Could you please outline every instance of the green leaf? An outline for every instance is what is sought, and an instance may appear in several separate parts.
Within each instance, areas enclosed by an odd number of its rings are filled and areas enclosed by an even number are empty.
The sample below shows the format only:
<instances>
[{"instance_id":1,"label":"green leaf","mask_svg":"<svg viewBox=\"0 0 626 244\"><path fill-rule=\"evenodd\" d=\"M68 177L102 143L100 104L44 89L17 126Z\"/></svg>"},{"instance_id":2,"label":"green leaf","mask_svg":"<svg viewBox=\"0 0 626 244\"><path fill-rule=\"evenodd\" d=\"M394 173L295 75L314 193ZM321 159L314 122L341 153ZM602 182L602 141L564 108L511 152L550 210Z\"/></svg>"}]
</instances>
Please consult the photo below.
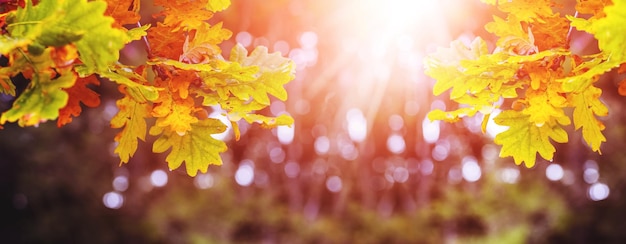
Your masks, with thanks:
<instances>
[{"instance_id":1,"label":"green leaf","mask_svg":"<svg viewBox=\"0 0 626 244\"><path fill-rule=\"evenodd\" d=\"M128 89L127 91L131 97L140 102L155 101L159 96L158 92L163 89L147 85L143 85L147 82L144 77L138 74L133 72L129 67L117 66L112 66L110 70L103 71L98 74L102 77L106 78L118 84L126 86ZM77 71L82 75L88 74L88 71L83 66L79 66L81 67L76 67Z\"/></svg>"},{"instance_id":2,"label":"green leaf","mask_svg":"<svg viewBox=\"0 0 626 244\"><path fill-rule=\"evenodd\" d=\"M152 25L149 24L145 25L128 30L127 35L129 40L127 41L131 41L138 40L147 35L147 31L151 26Z\"/></svg>"},{"instance_id":3,"label":"green leaf","mask_svg":"<svg viewBox=\"0 0 626 244\"><path fill-rule=\"evenodd\" d=\"M157 153L161 153L166 151L171 148L171 150L166 159L169 168L172 170L179 168L185 161L187 174L194 177L198 171L206 173L210 164L220 165L223 164L219 153L227 151L227 147L225 143L212 137L211 135L221 133L225 131L226 127L223 123L216 119L207 119L191 125L193 129L181 136L174 131L157 126L153 126L150 130L151 135L161 135L153 144L153 151Z\"/></svg>"},{"instance_id":4,"label":"green leaf","mask_svg":"<svg viewBox=\"0 0 626 244\"><path fill-rule=\"evenodd\" d=\"M17 8L15 22L11 24L7 28L12 38L19 39L28 39L37 42L45 46L62 46L74 42L79 53L79 58L85 65L89 73L106 70L108 65L116 62L119 58L119 52L130 38L123 31L112 27L113 18L103 15L107 5L105 1L70 0L55 1L51 0L42 0L34 7L31 1L26 1L25 8ZM22 45L26 41L21 40L21 44L12 44L12 46ZM4 51L4 47L0 51Z\"/></svg>"},{"instance_id":5,"label":"green leaf","mask_svg":"<svg viewBox=\"0 0 626 244\"><path fill-rule=\"evenodd\" d=\"M9 53L14 49L28 46L32 41L28 39L24 38L17 38L0 35L0 54L5 55Z\"/></svg>"},{"instance_id":6,"label":"green leaf","mask_svg":"<svg viewBox=\"0 0 626 244\"><path fill-rule=\"evenodd\" d=\"M0 117L0 124L7 122L13 122L17 121L20 126L30 126L37 125L43 121L56 119L59 115L59 110L65 106L68 100L68 94L60 88L67 88L72 86L75 82L77 78L73 73L66 73L55 79L51 80L49 76L45 75L40 75L34 76L31 82L31 86L22 93L13 104L12 108L4 112Z\"/></svg>"}]
</instances>

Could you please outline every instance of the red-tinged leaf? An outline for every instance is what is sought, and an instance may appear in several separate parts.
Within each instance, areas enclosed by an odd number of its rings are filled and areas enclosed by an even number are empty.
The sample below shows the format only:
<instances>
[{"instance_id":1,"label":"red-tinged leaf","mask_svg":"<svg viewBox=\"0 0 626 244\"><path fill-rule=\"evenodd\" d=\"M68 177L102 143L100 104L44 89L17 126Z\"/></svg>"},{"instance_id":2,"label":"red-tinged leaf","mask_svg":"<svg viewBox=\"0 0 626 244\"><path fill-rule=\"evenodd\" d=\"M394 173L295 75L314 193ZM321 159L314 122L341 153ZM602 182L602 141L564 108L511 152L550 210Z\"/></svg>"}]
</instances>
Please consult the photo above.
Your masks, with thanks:
<instances>
[{"instance_id":1,"label":"red-tinged leaf","mask_svg":"<svg viewBox=\"0 0 626 244\"><path fill-rule=\"evenodd\" d=\"M80 115L82 111L80 104L81 103L89 107L97 107L100 103L99 94L92 90L87 87L88 84L96 85L100 84L99 80L94 76L96 75L92 75L84 78L78 78L76 82L72 87L64 89L68 94L69 96L66 106L59 110L59 116L57 122L57 126L60 127L71 122L72 122L72 117L76 117Z\"/></svg>"}]
</instances>

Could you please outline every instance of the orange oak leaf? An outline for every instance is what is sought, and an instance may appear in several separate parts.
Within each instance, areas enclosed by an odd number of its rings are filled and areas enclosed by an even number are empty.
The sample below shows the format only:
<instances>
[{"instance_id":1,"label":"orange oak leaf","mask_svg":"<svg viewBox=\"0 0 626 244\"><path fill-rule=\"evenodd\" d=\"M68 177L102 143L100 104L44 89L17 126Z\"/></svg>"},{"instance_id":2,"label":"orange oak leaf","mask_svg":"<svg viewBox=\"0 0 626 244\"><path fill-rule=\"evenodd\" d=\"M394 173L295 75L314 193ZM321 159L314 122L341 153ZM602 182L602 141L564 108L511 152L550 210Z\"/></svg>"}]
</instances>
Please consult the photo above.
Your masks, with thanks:
<instances>
[{"instance_id":1,"label":"orange oak leaf","mask_svg":"<svg viewBox=\"0 0 626 244\"><path fill-rule=\"evenodd\" d=\"M178 96L183 99L187 99L189 92L189 87L191 83L197 82L201 82L201 81L197 73L193 71L181 70L176 70L173 74L171 79L169 83L169 87L171 88L171 92L178 92Z\"/></svg>"},{"instance_id":2,"label":"orange oak leaf","mask_svg":"<svg viewBox=\"0 0 626 244\"><path fill-rule=\"evenodd\" d=\"M95 75L91 75L84 78L78 78L73 86L62 90L67 92L69 97L66 106L59 110L59 116L57 122L57 126L60 127L71 122L72 122L72 117L78 117L82 111L80 104L81 102L85 105L89 107L97 107L100 103L99 94L92 90L87 87L88 84L97 85L101 84Z\"/></svg>"},{"instance_id":3,"label":"orange oak leaf","mask_svg":"<svg viewBox=\"0 0 626 244\"><path fill-rule=\"evenodd\" d=\"M141 18L138 12L140 7L140 0L107 0L107 8L105 11L104 15L113 17L115 20L112 27L127 30L122 26L124 25L137 23Z\"/></svg>"},{"instance_id":4,"label":"orange oak leaf","mask_svg":"<svg viewBox=\"0 0 626 244\"><path fill-rule=\"evenodd\" d=\"M552 15L543 17L544 23L534 23L532 27L532 32L534 36L535 41L535 45L537 46L539 51L541 51L561 47L567 47L569 44L567 38L568 33L569 29L569 20L557 14Z\"/></svg>"},{"instance_id":5,"label":"orange oak leaf","mask_svg":"<svg viewBox=\"0 0 626 244\"><path fill-rule=\"evenodd\" d=\"M75 61L76 61L78 57L78 53L74 44L67 45L60 47L54 47L50 53L51 58L54 62L54 67L56 70L56 72L62 72L71 70Z\"/></svg>"},{"instance_id":6,"label":"orange oak leaf","mask_svg":"<svg viewBox=\"0 0 626 244\"><path fill-rule=\"evenodd\" d=\"M579 13L584 14L593 14L595 18L601 18L605 16L604 9L605 6L611 5L612 1L610 0L578 0L576 5L575 8Z\"/></svg>"},{"instance_id":7,"label":"orange oak leaf","mask_svg":"<svg viewBox=\"0 0 626 244\"><path fill-rule=\"evenodd\" d=\"M155 15L155 17L159 17L164 16L163 23L165 25L174 27L174 32L181 28L184 30L197 29L205 23L205 21L209 19L213 16L213 12L206 9L208 0L198 0L194 1L182 0L155 0L154 4L158 6L162 6L165 10Z\"/></svg>"},{"instance_id":8,"label":"orange oak leaf","mask_svg":"<svg viewBox=\"0 0 626 244\"><path fill-rule=\"evenodd\" d=\"M198 122L198 118L195 116L199 110L203 108L197 108L192 97L181 98L178 94L168 90L163 90L159 92L159 97L155 102L151 114L153 117L157 118L155 125L163 128L168 127L180 135L185 135L191 128L191 124ZM157 80L157 85L162 86L166 85L172 81L165 81Z\"/></svg>"},{"instance_id":9,"label":"orange oak leaf","mask_svg":"<svg viewBox=\"0 0 626 244\"><path fill-rule=\"evenodd\" d=\"M185 33L181 30L174 30L174 28L170 26L165 25L161 23L157 23L157 25L150 28L147 35L150 45L150 51L151 56L156 57L160 57L169 59L178 60L183 53L183 48L186 37Z\"/></svg>"}]
</instances>

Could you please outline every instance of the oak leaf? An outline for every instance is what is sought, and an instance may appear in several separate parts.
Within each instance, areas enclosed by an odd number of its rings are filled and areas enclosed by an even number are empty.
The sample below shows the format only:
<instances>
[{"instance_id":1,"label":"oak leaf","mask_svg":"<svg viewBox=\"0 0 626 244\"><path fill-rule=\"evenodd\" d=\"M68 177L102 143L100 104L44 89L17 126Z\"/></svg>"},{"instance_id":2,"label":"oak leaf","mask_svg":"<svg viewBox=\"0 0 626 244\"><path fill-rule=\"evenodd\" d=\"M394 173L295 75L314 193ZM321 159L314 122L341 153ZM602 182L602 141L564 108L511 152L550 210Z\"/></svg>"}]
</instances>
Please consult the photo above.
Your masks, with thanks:
<instances>
[{"instance_id":1,"label":"oak leaf","mask_svg":"<svg viewBox=\"0 0 626 244\"><path fill-rule=\"evenodd\" d=\"M116 20L113 24L113 27L125 30L128 30L123 26L125 25L138 23L141 17L139 14L140 4L141 0L106 0L107 4L107 8L103 15L110 16Z\"/></svg>"},{"instance_id":2,"label":"oak leaf","mask_svg":"<svg viewBox=\"0 0 626 244\"><path fill-rule=\"evenodd\" d=\"M500 157L512 156L517 165L524 163L529 168L535 165L537 153L543 158L547 160L552 160L553 155L556 150L550 141L551 139L559 143L566 143L568 140L567 132L558 124L553 122L538 126L528 120L529 115L526 115L518 111L508 110L500 113L494 118L494 122L500 125L509 127L507 130L497 135L494 140L495 143L502 146Z\"/></svg>"},{"instance_id":3,"label":"oak leaf","mask_svg":"<svg viewBox=\"0 0 626 244\"><path fill-rule=\"evenodd\" d=\"M99 94L92 90L87 87L88 84L95 85L99 85L100 82L95 75L93 75L83 78L78 78L73 86L68 88L64 89L68 94L68 100L66 106L59 110L59 116L57 122L57 126L60 127L68 123L72 122L72 117L76 117L80 115L82 111L80 104L81 103L89 107L97 107L100 103Z\"/></svg>"},{"instance_id":4,"label":"oak leaf","mask_svg":"<svg viewBox=\"0 0 626 244\"><path fill-rule=\"evenodd\" d=\"M138 101L128 94L125 87L121 85L120 90L125 96L117 101L116 104L119 110L117 114L112 119L110 123L112 128L124 128L115 136L114 140L118 143L114 151L119 156L122 163L127 163L137 150L138 144L137 139L145 140L145 136L147 131L147 125L145 120L149 117L151 107L148 103Z\"/></svg>"},{"instance_id":5,"label":"oak leaf","mask_svg":"<svg viewBox=\"0 0 626 244\"><path fill-rule=\"evenodd\" d=\"M228 149L225 143L212 137L212 135L224 132L227 128L223 123L216 119L205 119L191 125L192 129L188 133L181 135L170 129L157 126L153 126L150 130L150 134L155 136L160 135L153 145L153 151L159 153L164 152L171 148L171 150L166 158L168 166L171 170L177 169L185 162L187 175L194 176L199 172L206 173L209 165L222 165L220 154Z\"/></svg>"},{"instance_id":6,"label":"oak leaf","mask_svg":"<svg viewBox=\"0 0 626 244\"><path fill-rule=\"evenodd\" d=\"M596 118L596 116L608 116L608 108L599 100L602 90L594 86L590 86L580 93L574 93L570 94L570 100L574 108L573 117L575 128L576 130L582 128L582 132L583 138L592 149L594 151L600 152L600 147L601 143L606 141L606 139L602 133L605 127L603 123Z\"/></svg>"}]
</instances>

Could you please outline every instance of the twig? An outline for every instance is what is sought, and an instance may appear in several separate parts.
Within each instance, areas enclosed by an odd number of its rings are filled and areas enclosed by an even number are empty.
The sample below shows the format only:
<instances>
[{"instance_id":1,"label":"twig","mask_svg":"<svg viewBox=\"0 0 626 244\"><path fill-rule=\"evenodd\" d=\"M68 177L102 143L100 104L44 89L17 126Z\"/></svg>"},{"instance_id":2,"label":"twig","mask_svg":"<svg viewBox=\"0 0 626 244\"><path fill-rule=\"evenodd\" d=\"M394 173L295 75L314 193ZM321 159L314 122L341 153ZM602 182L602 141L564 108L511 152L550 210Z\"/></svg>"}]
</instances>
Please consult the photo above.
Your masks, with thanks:
<instances>
[{"instance_id":1,"label":"twig","mask_svg":"<svg viewBox=\"0 0 626 244\"><path fill-rule=\"evenodd\" d=\"M566 36L566 38L568 44L571 40L571 35L573 28L573 27L570 22L569 30L568 28L567 38ZM577 18L579 14L579 13L577 10L574 15L575 18Z\"/></svg>"},{"instance_id":2,"label":"twig","mask_svg":"<svg viewBox=\"0 0 626 244\"><path fill-rule=\"evenodd\" d=\"M148 54L149 58L151 55L151 48L146 36L141 37L146 45L146 50ZM137 25L137 27L141 28L142 26L140 22L138 20Z\"/></svg>"}]
</instances>

